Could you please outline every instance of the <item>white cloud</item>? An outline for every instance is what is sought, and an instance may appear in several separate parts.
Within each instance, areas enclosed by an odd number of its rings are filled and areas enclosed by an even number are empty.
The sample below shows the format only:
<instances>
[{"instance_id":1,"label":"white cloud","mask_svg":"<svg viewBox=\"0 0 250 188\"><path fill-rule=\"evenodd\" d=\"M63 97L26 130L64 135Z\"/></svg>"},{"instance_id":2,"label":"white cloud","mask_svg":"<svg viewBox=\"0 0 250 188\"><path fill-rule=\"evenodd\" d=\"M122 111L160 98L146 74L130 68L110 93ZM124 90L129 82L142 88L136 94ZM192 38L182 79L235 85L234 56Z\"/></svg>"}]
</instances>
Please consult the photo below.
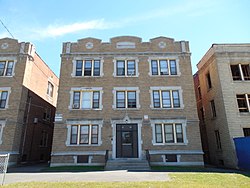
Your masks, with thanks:
<instances>
[{"instance_id":1,"label":"white cloud","mask_svg":"<svg viewBox=\"0 0 250 188\"><path fill-rule=\"evenodd\" d=\"M0 38L4 38L8 37L9 38L13 38L10 36L11 35L6 32L2 32L1 34L0 32Z\"/></svg>"}]
</instances>

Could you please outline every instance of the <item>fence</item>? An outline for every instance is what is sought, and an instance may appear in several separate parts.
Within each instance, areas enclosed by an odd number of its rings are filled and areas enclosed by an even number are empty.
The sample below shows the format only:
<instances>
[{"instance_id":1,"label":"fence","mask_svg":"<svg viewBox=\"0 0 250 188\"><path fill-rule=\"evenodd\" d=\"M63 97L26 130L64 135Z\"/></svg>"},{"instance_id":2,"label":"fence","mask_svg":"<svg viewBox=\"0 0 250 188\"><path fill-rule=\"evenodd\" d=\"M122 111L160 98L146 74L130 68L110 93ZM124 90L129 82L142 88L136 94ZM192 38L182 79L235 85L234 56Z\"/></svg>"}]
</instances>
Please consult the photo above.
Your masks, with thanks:
<instances>
[{"instance_id":1,"label":"fence","mask_svg":"<svg viewBox=\"0 0 250 188\"><path fill-rule=\"evenodd\" d=\"M1 154L0 157L0 174L2 174L2 179L0 183L1 183L2 186L4 184L5 176L7 171L9 156L9 154Z\"/></svg>"},{"instance_id":2,"label":"fence","mask_svg":"<svg viewBox=\"0 0 250 188\"><path fill-rule=\"evenodd\" d=\"M238 138L234 138L234 142L236 147L236 151L238 160L238 167L242 169L250 170L250 137L242 137Z\"/></svg>"}]
</instances>

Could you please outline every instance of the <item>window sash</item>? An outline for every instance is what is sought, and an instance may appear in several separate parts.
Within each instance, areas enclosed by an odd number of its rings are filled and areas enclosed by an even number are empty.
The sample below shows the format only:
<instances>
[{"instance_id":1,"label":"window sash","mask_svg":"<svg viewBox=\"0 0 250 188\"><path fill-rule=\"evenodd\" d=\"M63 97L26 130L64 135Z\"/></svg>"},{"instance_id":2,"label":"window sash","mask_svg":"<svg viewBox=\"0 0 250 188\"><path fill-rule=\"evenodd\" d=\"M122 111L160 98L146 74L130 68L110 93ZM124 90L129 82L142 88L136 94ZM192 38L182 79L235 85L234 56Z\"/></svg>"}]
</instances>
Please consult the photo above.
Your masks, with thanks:
<instances>
[{"instance_id":1,"label":"window sash","mask_svg":"<svg viewBox=\"0 0 250 188\"><path fill-rule=\"evenodd\" d=\"M240 69L239 64L235 65L230 65L232 74L233 80L242 80L241 77Z\"/></svg>"},{"instance_id":2,"label":"window sash","mask_svg":"<svg viewBox=\"0 0 250 188\"><path fill-rule=\"evenodd\" d=\"M78 91L74 91L73 96L73 108L75 109L79 109L80 107L80 92Z\"/></svg>"},{"instance_id":3,"label":"window sash","mask_svg":"<svg viewBox=\"0 0 250 188\"><path fill-rule=\"evenodd\" d=\"M179 91L178 90L174 90L172 91L173 101L173 107L175 108L179 108L180 106L180 102Z\"/></svg>"},{"instance_id":4,"label":"window sash","mask_svg":"<svg viewBox=\"0 0 250 188\"><path fill-rule=\"evenodd\" d=\"M83 62L82 60L77 60L76 63L76 71L75 76L82 76Z\"/></svg>"},{"instance_id":5,"label":"window sash","mask_svg":"<svg viewBox=\"0 0 250 188\"><path fill-rule=\"evenodd\" d=\"M208 89L211 89L212 87L212 85L210 73L207 73L206 75L207 85Z\"/></svg>"},{"instance_id":6,"label":"window sash","mask_svg":"<svg viewBox=\"0 0 250 188\"><path fill-rule=\"evenodd\" d=\"M250 101L250 95L246 94L238 94L236 95L238 106L239 112L249 112L250 110L250 105L249 107Z\"/></svg>"},{"instance_id":7,"label":"window sash","mask_svg":"<svg viewBox=\"0 0 250 188\"><path fill-rule=\"evenodd\" d=\"M156 143L163 143L162 129L162 125L160 124L155 124L155 133Z\"/></svg>"},{"instance_id":8,"label":"window sash","mask_svg":"<svg viewBox=\"0 0 250 188\"><path fill-rule=\"evenodd\" d=\"M91 144L98 144L98 125L93 125L91 126L92 128L91 134L92 132L91 137Z\"/></svg>"},{"instance_id":9,"label":"window sash","mask_svg":"<svg viewBox=\"0 0 250 188\"><path fill-rule=\"evenodd\" d=\"M92 101L91 103L91 98L92 92L82 92L82 109L90 109L91 107Z\"/></svg>"},{"instance_id":10,"label":"window sash","mask_svg":"<svg viewBox=\"0 0 250 188\"><path fill-rule=\"evenodd\" d=\"M78 138L77 140L78 134L78 126L76 125L72 125L71 127L71 131L70 144L77 144L77 142Z\"/></svg>"},{"instance_id":11,"label":"window sash","mask_svg":"<svg viewBox=\"0 0 250 188\"><path fill-rule=\"evenodd\" d=\"M5 68L6 62L2 61L0 63L0 76L4 76Z\"/></svg>"},{"instance_id":12,"label":"window sash","mask_svg":"<svg viewBox=\"0 0 250 188\"><path fill-rule=\"evenodd\" d=\"M125 76L125 61L119 60L116 62L117 70L117 76Z\"/></svg>"},{"instance_id":13,"label":"window sash","mask_svg":"<svg viewBox=\"0 0 250 188\"><path fill-rule=\"evenodd\" d=\"M8 95L8 91L3 91L1 92L0 93L0 108L2 108L2 109L6 107L7 99Z\"/></svg>"},{"instance_id":14,"label":"window sash","mask_svg":"<svg viewBox=\"0 0 250 188\"><path fill-rule=\"evenodd\" d=\"M95 108L99 108L100 96L100 92L98 91L94 91L93 94L93 102L92 107Z\"/></svg>"},{"instance_id":15,"label":"window sash","mask_svg":"<svg viewBox=\"0 0 250 188\"><path fill-rule=\"evenodd\" d=\"M71 125L70 142L70 144L75 145L85 145L98 144L99 126L100 125L95 125L89 124L91 125Z\"/></svg>"},{"instance_id":16,"label":"window sash","mask_svg":"<svg viewBox=\"0 0 250 188\"><path fill-rule=\"evenodd\" d=\"M85 60L84 65L84 76L91 76L92 74L92 61L90 60Z\"/></svg>"},{"instance_id":17,"label":"window sash","mask_svg":"<svg viewBox=\"0 0 250 188\"><path fill-rule=\"evenodd\" d=\"M243 73L244 80L250 80L250 65L249 64L247 65L243 65L241 64L242 73Z\"/></svg>"},{"instance_id":18,"label":"window sash","mask_svg":"<svg viewBox=\"0 0 250 188\"><path fill-rule=\"evenodd\" d=\"M125 102L126 98L125 95L125 91L117 91L116 94L116 107L119 108L126 108L126 100Z\"/></svg>"},{"instance_id":19,"label":"window sash","mask_svg":"<svg viewBox=\"0 0 250 188\"><path fill-rule=\"evenodd\" d=\"M135 68L135 61L133 60L128 60L127 63L127 76L131 76L135 75L135 71L136 73Z\"/></svg>"},{"instance_id":20,"label":"window sash","mask_svg":"<svg viewBox=\"0 0 250 188\"><path fill-rule=\"evenodd\" d=\"M168 75L169 73L167 72L169 72L168 68L168 64L167 60L161 60L159 61L160 65L160 75Z\"/></svg>"},{"instance_id":21,"label":"window sash","mask_svg":"<svg viewBox=\"0 0 250 188\"><path fill-rule=\"evenodd\" d=\"M221 145L220 134L218 130L215 131L216 143L217 149L221 150L222 149Z\"/></svg>"},{"instance_id":22,"label":"window sash","mask_svg":"<svg viewBox=\"0 0 250 188\"><path fill-rule=\"evenodd\" d=\"M100 60L95 60L94 63L94 71L93 75L96 76L100 76Z\"/></svg>"},{"instance_id":23,"label":"window sash","mask_svg":"<svg viewBox=\"0 0 250 188\"><path fill-rule=\"evenodd\" d=\"M177 75L177 69L176 64L176 60L170 60L170 74L173 75Z\"/></svg>"},{"instance_id":24,"label":"window sash","mask_svg":"<svg viewBox=\"0 0 250 188\"><path fill-rule=\"evenodd\" d=\"M210 101L210 102L212 113L212 117L216 117L217 116L216 111L214 100Z\"/></svg>"},{"instance_id":25,"label":"window sash","mask_svg":"<svg viewBox=\"0 0 250 188\"><path fill-rule=\"evenodd\" d=\"M158 62L156 60L152 60L151 63L152 75L158 75Z\"/></svg>"},{"instance_id":26,"label":"window sash","mask_svg":"<svg viewBox=\"0 0 250 188\"><path fill-rule=\"evenodd\" d=\"M80 139L79 143L82 144L89 144L89 133L90 135L89 126L87 125L81 125L80 128Z\"/></svg>"},{"instance_id":27,"label":"window sash","mask_svg":"<svg viewBox=\"0 0 250 188\"><path fill-rule=\"evenodd\" d=\"M136 91L127 91L127 104L128 102L127 107L130 108L136 108Z\"/></svg>"},{"instance_id":28,"label":"window sash","mask_svg":"<svg viewBox=\"0 0 250 188\"><path fill-rule=\"evenodd\" d=\"M175 141L174 137L174 133L173 124L164 124L165 138L165 143L174 143Z\"/></svg>"},{"instance_id":29,"label":"window sash","mask_svg":"<svg viewBox=\"0 0 250 188\"><path fill-rule=\"evenodd\" d=\"M154 108L160 108L161 106L160 100L160 96L159 91L153 91L153 98Z\"/></svg>"},{"instance_id":30,"label":"window sash","mask_svg":"<svg viewBox=\"0 0 250 188\"><path fill-rule=\"evenodd\" d=\"M162 108L171 108L172 104L171 103L171 96L170 91L161 91L162 99Z\"/></svg>"}]
</instances>

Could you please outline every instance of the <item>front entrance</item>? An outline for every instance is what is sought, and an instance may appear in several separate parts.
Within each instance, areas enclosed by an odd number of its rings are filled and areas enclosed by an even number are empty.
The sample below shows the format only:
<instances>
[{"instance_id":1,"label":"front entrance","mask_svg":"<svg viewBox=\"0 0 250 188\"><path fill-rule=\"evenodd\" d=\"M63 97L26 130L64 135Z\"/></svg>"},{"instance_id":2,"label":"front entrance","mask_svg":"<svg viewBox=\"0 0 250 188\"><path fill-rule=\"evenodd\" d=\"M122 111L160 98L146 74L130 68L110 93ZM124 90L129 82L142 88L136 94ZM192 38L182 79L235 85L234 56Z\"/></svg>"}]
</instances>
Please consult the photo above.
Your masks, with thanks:
<instances>
[{"instance_id":1,"label":"front entrance","mask_svg":"<svg viewBox=\"0 0 250 188\"><path fill-rule=\"evenodd\" d=\"M138 158L138 125L136 124L117 124L116 127L116 158Z\"/></svg>"}]
</instances>

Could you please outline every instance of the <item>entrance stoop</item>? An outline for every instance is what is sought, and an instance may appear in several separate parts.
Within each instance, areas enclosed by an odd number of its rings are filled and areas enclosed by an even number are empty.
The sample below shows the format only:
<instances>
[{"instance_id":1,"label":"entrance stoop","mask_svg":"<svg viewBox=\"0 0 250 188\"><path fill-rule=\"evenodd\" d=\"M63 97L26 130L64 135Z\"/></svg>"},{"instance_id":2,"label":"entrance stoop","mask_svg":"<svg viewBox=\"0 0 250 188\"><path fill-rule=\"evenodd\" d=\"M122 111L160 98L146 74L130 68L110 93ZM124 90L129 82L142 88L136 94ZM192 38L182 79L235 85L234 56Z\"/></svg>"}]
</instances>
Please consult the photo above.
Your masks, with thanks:
<instances>
[{"instance_id":1,"label":"entrance stoop","mask_svg":"<svg viewBox=\"0 0 250 188\"><path fill-rule=\"evenodd\" d=\"M149 171L150 169L150 167L147 160L133 159L115 159L113 160L111 159L107 161L105 168L105 170L123 170L140 171Z\"/></svg>"}]
</instances>

